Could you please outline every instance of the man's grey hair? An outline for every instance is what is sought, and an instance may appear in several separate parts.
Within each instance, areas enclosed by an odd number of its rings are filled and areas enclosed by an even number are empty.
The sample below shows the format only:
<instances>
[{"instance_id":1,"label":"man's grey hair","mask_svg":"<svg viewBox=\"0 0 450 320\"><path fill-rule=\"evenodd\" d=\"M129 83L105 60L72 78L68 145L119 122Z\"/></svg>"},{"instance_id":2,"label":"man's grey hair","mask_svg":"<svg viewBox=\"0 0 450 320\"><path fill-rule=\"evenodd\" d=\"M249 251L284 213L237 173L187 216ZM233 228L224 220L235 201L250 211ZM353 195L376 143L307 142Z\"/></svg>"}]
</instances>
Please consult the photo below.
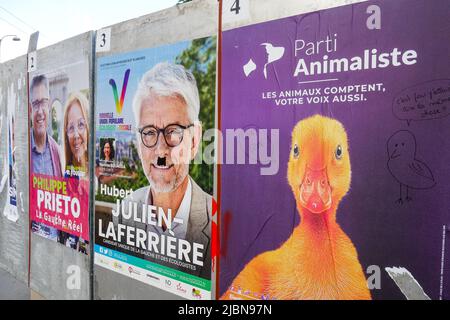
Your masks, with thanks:
<instances>
[{"instance_id":1,"label":"man's grey hair","mask_svg":"<svg viewBox=\"0 0 450 320\"><path fill-rule=\"evenodd\" d=\"M32 102L33 100L33 89L38 86L40 85L44 85L47 91L49 90L49 85L47 77L44 75L41 75L34 77L31 83L30 88L30 97Z\"/></svg>"},{"instance_id":2,"label":"man's grey hair","mask_svg":"<svg viewBox=\"0 0 450 320\"><path fill-rule=\"evenodd\" d=\"M177 97L181 99L186 103L190 122L198 122L200 109L200 102L199 93L196 80L192 73L183 66L166 62L155 65L152 69L145 73L140 82L133 100L133 108L136 124L139 125L142 102L145 98L149 97L150 93L165 97Z\"/></svg>"}]
</instances>

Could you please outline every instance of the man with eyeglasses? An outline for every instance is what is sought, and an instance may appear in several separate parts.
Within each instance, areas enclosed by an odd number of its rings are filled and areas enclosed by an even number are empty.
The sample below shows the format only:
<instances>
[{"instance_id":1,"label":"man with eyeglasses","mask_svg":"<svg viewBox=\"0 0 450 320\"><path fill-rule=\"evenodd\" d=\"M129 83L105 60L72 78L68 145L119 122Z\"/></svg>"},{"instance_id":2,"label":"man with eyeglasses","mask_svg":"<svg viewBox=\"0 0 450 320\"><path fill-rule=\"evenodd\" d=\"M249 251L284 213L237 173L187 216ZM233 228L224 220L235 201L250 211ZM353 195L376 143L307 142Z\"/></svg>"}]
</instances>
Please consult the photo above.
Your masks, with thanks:
<instances>
[{"instance_id":1,"label":"man with eyeglasses","mask_svg":"<svg viewBox=\"0 0 450 320\"><path fill-rule=\"evenodd\" d=\"M199 121L200 103L199 94L196 81L192 73L182 66L168 63L160 63L147 72L141 80L133 100L133 109L137 128L138 150L144 171L150 186L134 191L130 200L135 203L141 208L142 204L151 205L162 209L166 213L171 209L173 222L170 231L164 224L162 228L153 225L127 221L126 224L131 224L138 228L161 235L170 236L203 246L203 267L197 267L195 271L168 263L167 266L207 279L211 279L211 217L212 197L203 191L189 175L189 166L199 150L202 137L202 128Z\"/></svg>"},{"instance_id":2,"label":"man with eyeglasses","mask_svg":"<svg viewBox=\"0 0 450 320\"><path fill-rule=\"evenodd\" d=\"M49 114L49 105L50 101L48 80L44 75L33 77L30 90L31 113L32 117L31 144L31 172L35 174L40 174L49 176L60 177L63 175L62 174L59 148L55 140L47 133Z\"/></svg>"}]
</instances>

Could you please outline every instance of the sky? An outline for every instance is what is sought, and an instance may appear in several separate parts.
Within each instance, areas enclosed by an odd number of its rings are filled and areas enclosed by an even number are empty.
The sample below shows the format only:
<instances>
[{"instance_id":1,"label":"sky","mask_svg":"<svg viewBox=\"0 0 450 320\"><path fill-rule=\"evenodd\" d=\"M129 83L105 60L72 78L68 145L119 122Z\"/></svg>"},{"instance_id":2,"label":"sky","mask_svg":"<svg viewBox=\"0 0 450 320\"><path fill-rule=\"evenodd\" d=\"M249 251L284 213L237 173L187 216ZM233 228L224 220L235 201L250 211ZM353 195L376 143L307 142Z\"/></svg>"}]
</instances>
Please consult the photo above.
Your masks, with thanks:
<instances>
[{"instance_id":1,"label":"sky","mask_svg":"<svg viewBox=\"0 0 450 320\"><path fill-rule=\"evenodd\" d=\"M120 0L42 0L37 1L21 0L0 0L0 39L6 35L16 35L21 38L21 42L13 42L11 36L1 40L0 55L0 61L4 62L27 53L29 36L36 31L40 32L38 49L51 45L90 30L94 30L168 8L176 4L178 0L130 0L126 1Z\"/></svg>"}]
</instances>

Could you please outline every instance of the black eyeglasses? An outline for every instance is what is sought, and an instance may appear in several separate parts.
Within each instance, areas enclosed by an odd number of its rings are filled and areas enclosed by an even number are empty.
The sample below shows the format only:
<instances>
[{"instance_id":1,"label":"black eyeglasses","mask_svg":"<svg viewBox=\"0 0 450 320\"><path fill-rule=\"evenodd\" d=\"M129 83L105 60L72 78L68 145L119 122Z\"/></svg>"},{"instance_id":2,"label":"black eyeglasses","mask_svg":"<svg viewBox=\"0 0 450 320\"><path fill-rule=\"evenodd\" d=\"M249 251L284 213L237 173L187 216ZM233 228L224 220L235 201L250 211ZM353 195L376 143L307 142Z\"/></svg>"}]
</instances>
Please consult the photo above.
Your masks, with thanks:
<instances>
[{"instance_id":1,"label":"black eyeglasses","mask_svg":"<svg viewBox=\"0 0 450 320\"><path fill-rule=\"evenodd\" d=\"M47 98L43 98L43 99L32 101L32 105L33 111L38 111L40 108L43 109L48 107L49 99Z\"/></svg>"},{"instance_id":2,"label":"black eyeglasses","mask_svg":"<svg viewBox=\"0 0 450 320\"><path fill-rule=\"evenodd\" d=\"M162 132L167 145L171 148L177 147L182 143L184 135L184 131L194 126L194 123L187 126L184 126L176 124L172 124L162 129L157 128L154 126L147 126L143 128L138 130L141 136L142 143L148 148L153 148L158 144L159 136Z\"/></svg>"}]
</instances>

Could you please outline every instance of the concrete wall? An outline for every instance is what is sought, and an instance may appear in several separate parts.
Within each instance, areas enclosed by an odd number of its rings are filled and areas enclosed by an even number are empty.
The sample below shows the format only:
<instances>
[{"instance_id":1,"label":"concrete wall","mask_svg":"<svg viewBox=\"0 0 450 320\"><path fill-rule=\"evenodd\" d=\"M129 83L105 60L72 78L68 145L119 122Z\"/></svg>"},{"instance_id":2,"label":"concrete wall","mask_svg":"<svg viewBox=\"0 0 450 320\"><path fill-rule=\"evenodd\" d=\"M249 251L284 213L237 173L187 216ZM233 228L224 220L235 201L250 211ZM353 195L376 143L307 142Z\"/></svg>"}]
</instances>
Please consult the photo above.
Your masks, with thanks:
<instances>
[{"instance_id":1,"label":"concrete wall","mask_svg":"<svg viewBox=\"0 0 450 320\"><path fill-rule=\"evenodd\" d=\"M90 256L82 254L74 250L36 235L32 233L31 238L31 254L30 258L31 266L31 280L30 287L46 299L78 300L90 298ZM81 61L91 61L93 49L93 33L89 32L73 38L72 38L41 50L37 51L37 71L30 74L30 79L34 75L47 73ZM71 266L78 266L81 273L81 288L73 290L67 289L67 282Z\"/></svg>"},{"instance_id":2,"label":"concrete wall","mask_svg":"<svg viewBox=\"0 0 450 320\"><path fill-rule=\"evenodd\" d=\"M231 7L227 8L224 4L223 11L224 15L223 26L223 31L232 29L248 25L260 23L292 16L337 7L355 3L364 2L368 0L285 0L281 2L274 0L245 0L249 5L249 10L244 10L240 13L241 17L230 20L226 18L227 11L231 10ZM230 2L230 7L233 3L234 1Z\"/></svg>"},{"instance_id":3,"label":"concrete wall","mask_svg":"<svg viewBox=\"0 0 450 320\"><path fill-rule=\"evenodd\" d=\"M28 251L29 237L28 200L29 196L28 185L28 129L27 86L27 60L26 55L2 64L0 64L0 115L1 119L0 126L0 180L5 174L4 169L8 164L8 110L14 109L15 113L15 134L16 152L15 150L18 206L19 219L15 222L8 220L3 213L7 201L8 187L6 184L0 195L0 268L6 270L21 282L28 284Z\"/></svg>"}]
</instances>

